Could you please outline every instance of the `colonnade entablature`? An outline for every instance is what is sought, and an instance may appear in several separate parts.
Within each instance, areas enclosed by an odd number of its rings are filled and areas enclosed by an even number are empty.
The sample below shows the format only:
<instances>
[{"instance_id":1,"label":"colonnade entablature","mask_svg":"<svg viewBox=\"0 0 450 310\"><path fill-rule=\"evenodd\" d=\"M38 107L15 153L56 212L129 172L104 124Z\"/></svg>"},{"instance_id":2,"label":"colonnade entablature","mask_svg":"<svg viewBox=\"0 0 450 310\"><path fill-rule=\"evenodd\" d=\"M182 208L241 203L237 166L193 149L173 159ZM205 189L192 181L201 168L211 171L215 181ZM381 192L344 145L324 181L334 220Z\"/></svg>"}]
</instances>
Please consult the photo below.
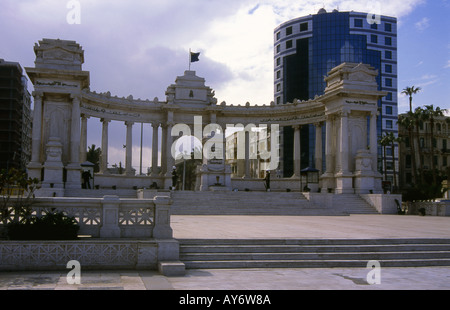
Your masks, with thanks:
<instances>
[{"instance_id":1,"label":"colonnade entablature","mask_svg":"<svg viewBox=\"0 0 450 310\"><path fill-rule=\"evenodd\" d=\"M166 99L145 100L113 96L110 92L98 93L89 89L89 72L83 71L81 66L84 60L84 52L79 44L73 41L43 39L35 48L36 58L35 67L26 70L34 86L34 111L32 140L33 156L28 168L29 176L41 179L43 188L61 189L81 187L81 164L86 160L87 142L87 118L96 118L102 123L102 152L99 177L108 177L108 128L110 121L122 121L126 132L126 156L125 177L133 178L132 161L132 128L134 124L145 123L153 125L151 171L145 183L157 182L160 187L168 188L171 184L171 171L176 159L171 156L174 139L180 134L173 128L178 124L186 124L195 133L196 119L202 118L201 132L210 124L217 124L224 130L230 125L243 124L269 127L279 137L278 128L289 126L295 128L294 143L294 178L300 175L300 127L313 124L320 129L325 125L325 150L322 150L322 130L316 130L316 141L315 162L321 173L321 188L326 190L332 188L336 193L376 191L381 190L381 180L376 169L377 140L376 135L377 100L385 94L379 92L375 78L378 73L368 65L346 63L334 68L326 78L327 86L324 95L308 101L296 101L283 105L275 105L272 101L269 105L255 106L248 103L244 105L228 105L224 102L218 103L213 90L205 84L205 80L192 71L187 71L166 89ZM222 185L229 189L233 188L231 174L227 162L228 158L224 149L222 158L214 158L214 163L205 160L198 173L222 178ZM246 151L241 159L245 167L242 178L251 178L249 171L251 158L249 134L245 142ZM212 179L200 176L198 188L204 190L209 188ZM270 143L272 148L279 147L279 139L273 139ZM322 171L322 160L326 161L326 170ZM201 140L211 135L203 135Z\"/></svg>"}]
</instances>

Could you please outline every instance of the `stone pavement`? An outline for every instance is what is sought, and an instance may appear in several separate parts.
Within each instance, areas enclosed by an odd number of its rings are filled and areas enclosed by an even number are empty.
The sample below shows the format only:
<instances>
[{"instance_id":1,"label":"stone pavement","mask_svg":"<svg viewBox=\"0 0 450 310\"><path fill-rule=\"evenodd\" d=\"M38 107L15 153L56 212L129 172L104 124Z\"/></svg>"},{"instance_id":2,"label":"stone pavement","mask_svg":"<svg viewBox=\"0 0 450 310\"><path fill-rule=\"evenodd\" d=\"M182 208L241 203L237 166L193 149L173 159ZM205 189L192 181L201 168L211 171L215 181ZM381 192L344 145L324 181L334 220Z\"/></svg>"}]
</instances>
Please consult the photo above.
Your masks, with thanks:
<instances>
[{"instance_id":1,"label":"stone pavement","mask_svg":"<svg viewBox=\"0 0 450 310\"><path fill-rule=\"evenodd\" d=\"M450 267L392 268L381 267L381 284L368 285L367 276L370 270L363 268L337 268L321 269L313 268L281 269L219 269L187 270L185 277L164 277L156 271L81 271L81 285L68 285L66 277L69 270L45 272L0 272L0 290L185 290L258 290L450 290ZM382 215L353 215L342 217L228 216L172 216L172 225L175 238L351 238L450 238L450 217L433 217Z\"/></svg>"}]
</instances>

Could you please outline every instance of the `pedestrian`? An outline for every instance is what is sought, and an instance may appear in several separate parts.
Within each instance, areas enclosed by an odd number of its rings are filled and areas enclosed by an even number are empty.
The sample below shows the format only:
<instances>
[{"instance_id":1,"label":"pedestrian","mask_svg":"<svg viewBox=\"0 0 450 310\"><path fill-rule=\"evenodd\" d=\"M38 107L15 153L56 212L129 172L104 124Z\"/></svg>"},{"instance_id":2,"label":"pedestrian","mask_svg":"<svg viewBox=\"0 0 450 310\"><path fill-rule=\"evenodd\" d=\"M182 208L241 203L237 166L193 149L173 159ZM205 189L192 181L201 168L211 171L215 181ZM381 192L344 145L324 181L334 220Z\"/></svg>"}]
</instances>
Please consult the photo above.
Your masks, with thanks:
<instances>
[{"instance_id":1,"label":"pedestrian","mask_svg":"<svg viewBox=\"0 0 450 310\"><path fill-rule=\"evenodd\" d=\"M172 175L172 190L175 190L176 188L177 183L178 179L178 175L176 170L176 166L173 166Z\"/></svg>"},{"instance_id":2,"label":"pedestrian","mask_svg":"<svg viewBox=\"0 0 450 310\"><path fill-rule=\"evenodd\" d=\"M90 183L90 179L92 179L92 176L89 170L85 170L87 171L83 171L82 175L83 183L83 188L86 189L91 189Z\"/></svg>"},{"instance_id":3,"label":"pedestrian","mask_svg":"<svg viewBox=\"0 0 450 310\"><path fill-rule=\"evenodd\" d=\"M269 193L270 189L270 171L268 171L270 170L266 171L265 183L266 191L268 191Z\"/></svg>"}]
</instances>

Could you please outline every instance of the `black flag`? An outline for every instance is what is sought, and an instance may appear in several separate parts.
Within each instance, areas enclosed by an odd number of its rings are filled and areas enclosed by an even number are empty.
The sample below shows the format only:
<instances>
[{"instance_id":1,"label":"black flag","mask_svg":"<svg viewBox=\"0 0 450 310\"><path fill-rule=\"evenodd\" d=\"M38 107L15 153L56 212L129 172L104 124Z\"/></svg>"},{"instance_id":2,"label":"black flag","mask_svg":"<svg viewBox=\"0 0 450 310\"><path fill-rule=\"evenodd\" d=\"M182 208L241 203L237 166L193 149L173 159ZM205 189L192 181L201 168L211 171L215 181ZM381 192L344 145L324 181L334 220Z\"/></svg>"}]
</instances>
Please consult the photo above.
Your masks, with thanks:
<instances>
[{"instance_id":1,"label":"black flag","mask_svg":"<svg viewBox=\"0 0 450 310\"><path fill-rule=\"evenodd\" d=\"M196 53L192 52L190 53L191 57L191 62L195 62L199 61L199 59L200 53Z\"/></svg>"}]
</instances>

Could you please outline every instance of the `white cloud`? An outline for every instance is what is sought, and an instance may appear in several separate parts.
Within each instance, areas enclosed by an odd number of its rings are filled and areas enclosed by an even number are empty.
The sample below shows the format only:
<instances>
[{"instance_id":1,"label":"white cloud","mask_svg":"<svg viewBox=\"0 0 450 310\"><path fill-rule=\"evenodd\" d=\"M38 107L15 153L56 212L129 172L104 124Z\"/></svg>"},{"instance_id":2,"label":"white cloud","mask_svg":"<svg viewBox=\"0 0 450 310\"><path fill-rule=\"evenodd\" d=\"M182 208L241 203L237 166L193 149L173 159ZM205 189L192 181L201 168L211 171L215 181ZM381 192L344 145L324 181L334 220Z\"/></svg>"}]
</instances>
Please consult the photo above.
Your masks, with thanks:
<instances>
[{"instance_id":1,"label":"white cloud","mask_svg":"<svg viewBox=\"0 0 450 310\"><path fill-rule=\"evenodd\" d=\"M430 19L426 17L425 17L418 22L416 23L415 24L416 29L420 32L422 32L427 29L430 25Z\"/></svg>"},{"instance_id":2,"label":"white cloud","mask_svg":"<svg viewBox=\"0 0 450 310\"><path fill-rule=\"evenodd\" d=\"M448 60L446 65L444 67L445 69L450 68L450 60Z\"/></svg>"}]
</instances>

